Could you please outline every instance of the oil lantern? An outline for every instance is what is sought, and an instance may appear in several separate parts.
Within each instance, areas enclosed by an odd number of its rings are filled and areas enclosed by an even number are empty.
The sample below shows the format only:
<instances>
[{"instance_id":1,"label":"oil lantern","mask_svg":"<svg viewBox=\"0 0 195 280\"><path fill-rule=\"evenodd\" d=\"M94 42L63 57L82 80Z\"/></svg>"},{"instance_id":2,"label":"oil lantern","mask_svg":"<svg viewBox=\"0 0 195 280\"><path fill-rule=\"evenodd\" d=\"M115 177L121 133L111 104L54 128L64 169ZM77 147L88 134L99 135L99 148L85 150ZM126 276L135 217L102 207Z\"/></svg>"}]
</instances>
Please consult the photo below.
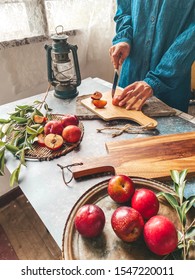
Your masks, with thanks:
<instances>
[{"instance_id":1,"label":"oil lantern","mask_svg":"<svg viewBox=\"0 0 195 280\"><path fill-rule=\"evenodd\" d=\"M78 87L81 83L81 79L79 66L77 52L78 47L76 45L72 45L67 42L68 36L63 33L63 29L60 33L57 30L58 26L56 30L56 34L50 37L53 40L52 45L45 45L47 56L47 64L48 80L54 87L55 92L54 93L55 96L62 99L69 99L73 98L78 95L77 85Z\"/></svg>"}]
</instances>

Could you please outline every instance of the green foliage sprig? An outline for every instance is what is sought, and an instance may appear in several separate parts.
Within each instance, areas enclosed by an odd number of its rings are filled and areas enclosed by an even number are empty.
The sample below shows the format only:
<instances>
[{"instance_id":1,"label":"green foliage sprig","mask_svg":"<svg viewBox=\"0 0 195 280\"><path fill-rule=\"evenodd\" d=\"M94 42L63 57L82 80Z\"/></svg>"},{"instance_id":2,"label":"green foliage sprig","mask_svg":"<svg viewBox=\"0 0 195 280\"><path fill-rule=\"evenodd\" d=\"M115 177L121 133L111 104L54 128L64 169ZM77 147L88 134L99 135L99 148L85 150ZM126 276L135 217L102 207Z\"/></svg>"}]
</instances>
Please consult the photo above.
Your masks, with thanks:
<instances>
[{"instance_id":1,"label":"green foliage sprig","mask_svg":"<svg viewBox=\"0 0 195 280\"><path fill-rule=\"evenodd\" d=\"M173 186L174 194L167 193L163 192L158 193L158 197L163 196L168 202L176 211L179 220L181 225L181 231L178 230L179 241L178 242L178 250L182 250L183 259L185 260L189 254L189 250L191 246L195 246L195 240L193 239L195 236L195 218L191 223L191 224L187 226L187 214L189 211L193 206L195 202L195 196L192 196L187 199L184 198L184 191L186 184L186 177L188 170L186 169L180 172L176 170L171 170L171 177L173 182Z\"/></svg>"},{"instance_id":2,"label":"green foliage sprig","mask_svg":"<svg viewBox=\"0 0 195 280\"><path fill-rule=\"evenodd\" d=\"M34 116L36 115L49 117L51 109L46 102L46 98L48 93L49 87L43 101L34 101L32 105L17 105L14 112L10 113L8 119L0 118L0 176L4 176L5 162L5 152L8 151L18 158L20 162L16 169L12 173L10 179L10 186L12 186L18 182L21 166L26 166L25 157L25 151L28 149L32 149L32 145L34 142L38 134L42 133L44 129L43 124L39 124L34 121ZM44 109L44 116L41 109Z\"/></svg>"}]
</instances>

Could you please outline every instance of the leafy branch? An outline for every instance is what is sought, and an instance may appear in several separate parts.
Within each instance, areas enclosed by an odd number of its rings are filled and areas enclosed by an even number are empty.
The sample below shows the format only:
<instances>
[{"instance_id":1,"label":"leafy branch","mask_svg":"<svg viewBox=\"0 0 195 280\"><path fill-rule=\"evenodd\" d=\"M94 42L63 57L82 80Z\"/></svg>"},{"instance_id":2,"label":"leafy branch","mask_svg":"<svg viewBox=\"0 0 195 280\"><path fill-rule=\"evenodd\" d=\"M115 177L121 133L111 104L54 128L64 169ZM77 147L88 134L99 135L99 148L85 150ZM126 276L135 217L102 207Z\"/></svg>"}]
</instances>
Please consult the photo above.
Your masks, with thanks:
<instances>
[{"instance_id":1,"label":"leafy branch","mask_svg":"<svg viewBox=\"0 0 195 280\"><path fill-rule=\"evenodd\" d=\"M38 100L34 101L32 105L16 105L14 112L10 113L8 119L1 118L0 121L0 176L4 176L5 162L5 155L6 151L10 152L20 160L20 162L16 169L12 173L10 179L10 186L14 186L14 183L18 183L19 176L22 165L26 167L25 158L25 151L33 148L32 145L36 139L37 135L43 132L44 128L43 123L46 118L45 117L49 118L50 112L51 110L46 102L46 98L50 88L50 84L49 86L43 100L38 102ZM41 118L42 121L37 121L37 116ZM41 111L43 108L45 111L45 116Z\"/></svg>"},{"instance_id":2,"label":"leafy branch","mask_svg":"<svg viewBox=\"0 0 195 280\"><path fill-rule=\"evenodd\" d=\"M187 226L187 214L189 211L193 206L195 202L195 196L192 196L187 199L184 199L184 191L186 184L186 177L188 170L186 169L180 172L176 170L171 170L171 177L173 182L173 186L174 194L167 193L163 192L158 193L158 197L163 196L174 209L175 209L181 225L181 231L178 231L179 240L178 243L178 249L181 249L183 253L183 258L184 260L188 257L190 247L195 245L194 237L195 235L195 218L191 223L191 224Z\"/></svg>"}]
</instances>

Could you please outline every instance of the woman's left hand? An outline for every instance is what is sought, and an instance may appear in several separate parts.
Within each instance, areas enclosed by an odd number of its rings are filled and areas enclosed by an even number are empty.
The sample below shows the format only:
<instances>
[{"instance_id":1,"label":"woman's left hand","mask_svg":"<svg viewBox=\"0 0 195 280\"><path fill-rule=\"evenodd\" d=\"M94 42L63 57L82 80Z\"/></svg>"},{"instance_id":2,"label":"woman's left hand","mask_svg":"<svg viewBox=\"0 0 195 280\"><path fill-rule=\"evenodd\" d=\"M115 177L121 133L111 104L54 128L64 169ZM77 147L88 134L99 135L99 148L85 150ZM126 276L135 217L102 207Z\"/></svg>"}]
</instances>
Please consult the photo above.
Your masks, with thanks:
<instances>
[{"instance_id":1,"label":"woman's left hand","mask_svg":"<svg viewBox=\"0 0 195 280\"><path fill-rule=\"evenodd\" d=\"M137 110L141 110L147 99L153 95L153 90L146 82L142 81L137 81L124 88L124 89L121 95L120 94L117 98L119 101L119 106L121 107L125 106L125 107L127 110L132 109Z\"/></svg>"}]
</instances>

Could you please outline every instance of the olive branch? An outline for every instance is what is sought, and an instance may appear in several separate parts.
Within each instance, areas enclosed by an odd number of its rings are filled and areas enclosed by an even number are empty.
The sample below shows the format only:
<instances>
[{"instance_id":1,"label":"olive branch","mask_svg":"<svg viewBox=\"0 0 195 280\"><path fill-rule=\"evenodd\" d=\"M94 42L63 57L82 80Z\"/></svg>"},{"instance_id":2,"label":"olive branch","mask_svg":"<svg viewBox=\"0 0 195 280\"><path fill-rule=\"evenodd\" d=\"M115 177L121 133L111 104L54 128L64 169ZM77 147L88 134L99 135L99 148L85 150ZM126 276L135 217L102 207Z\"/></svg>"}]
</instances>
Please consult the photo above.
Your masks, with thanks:
<instances>
[{"instance_id":1,"label":"olive branch","mask_svg":"<svg viewBox=\"0 0 195 280\"><path fill-rule=\"evenodd\" d=\"M195 196L192 196L187 199L184 199L184 191L186 184L186 177L188 170L186 169L180 172L176 170L171 170L171 178L173 182L173 187L174 193L173 195L169 193L163 192L158 193L157 195L158 197L163 196L171 206L175 209L181 225L181 231L178 230L178 244L177 249L182 251L183 258L185 261L189 253L191 246L195 246L195 240L193 239L195 235L195 218L191 223L191 224L187 226L187 214L189 211L193 206L195 202Z\"/></svg>"},{"instance_id":2,"label":"olive branch","mask_svg":"<svg viewBox=\"0 0 195 280\"><path fill-rule=\"evenodd\" d=\"M12 186L16 183L18 183L19 176L21 169L21 165L26 166L25 157L25 151L28 149L32 149L32 145L34 142L38 134L42 133L44 129L43 123L36 123L34 119L34 115L44 116L41 111L43 107L45 111L45 116L49 117L51 109L46 102L47 95L50 88L50 84L42 101L35 100L32 105L16 105L14 112L10 113L8 119L1 118L0 121L0 176L2 176L6 173L4 172L5 166L5 155L6 151L10 152L20 160L19 164L15 170L12 173L10 177L10 186Z\"/></svg>"}]
</instances>

